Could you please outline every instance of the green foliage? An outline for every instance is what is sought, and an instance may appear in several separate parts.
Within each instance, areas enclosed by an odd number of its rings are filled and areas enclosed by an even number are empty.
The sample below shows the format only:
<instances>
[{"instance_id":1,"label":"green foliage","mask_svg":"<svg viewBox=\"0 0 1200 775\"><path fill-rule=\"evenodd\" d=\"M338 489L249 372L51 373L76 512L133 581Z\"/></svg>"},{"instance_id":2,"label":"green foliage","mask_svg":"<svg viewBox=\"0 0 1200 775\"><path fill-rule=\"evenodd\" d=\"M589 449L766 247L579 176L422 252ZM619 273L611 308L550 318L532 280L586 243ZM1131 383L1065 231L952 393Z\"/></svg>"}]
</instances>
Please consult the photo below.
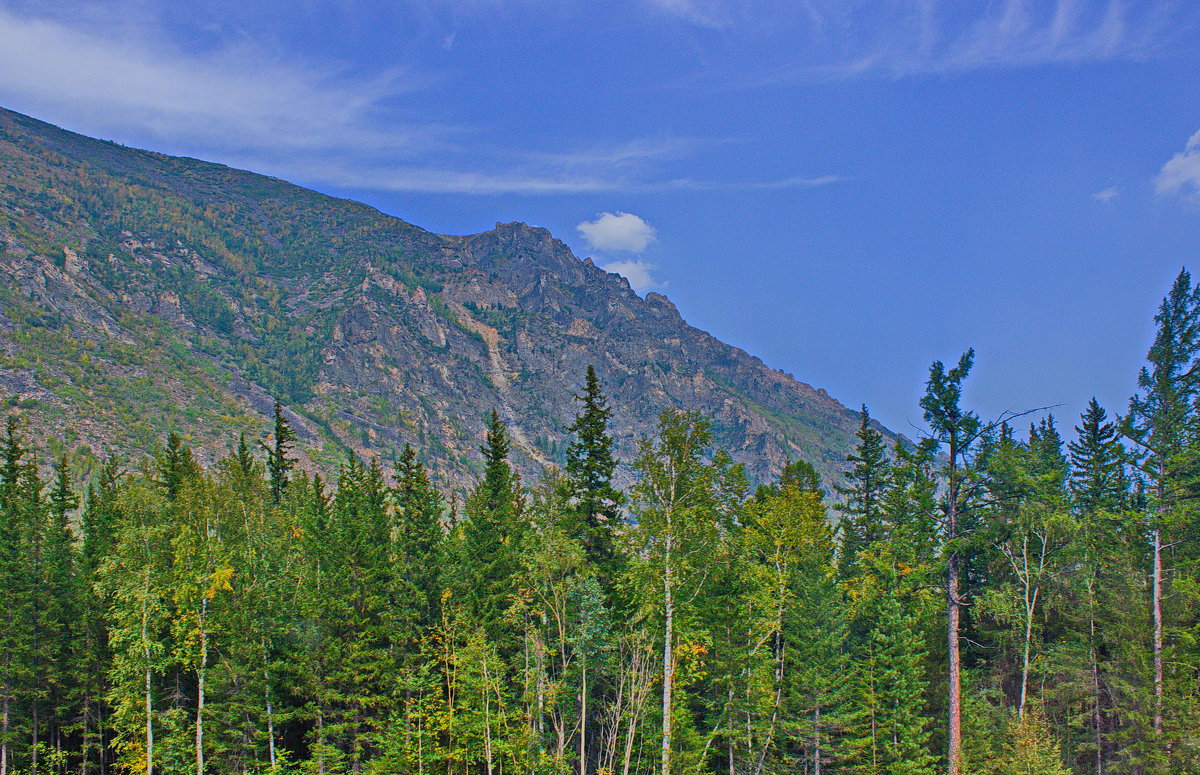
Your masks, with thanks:
<instances>
[{"instance_id":1,"label":"green foliage","mask_svg":"<svg viewBox=\"0 0 1200 775\"><path fill-rule=\"evenodd\" d=\"M566 450L565 461L566 481L580 525L576 528L592 562L602 569L606 580L616 575L613 535L619 525L624 497L613 485L613 476L616 466L612 439L606 430L611 414L593 366L587 368L584 393L575 397L583 406L567 430L573 437Z\"/></svg>"},{"instance_id":2,"label":"green foliage","mask_svg":"<svg viewBox=\"0 0 1200 775\"><path fill-rule=\"evenodd\" d=\"M1187 345L1196 297L1185 274L1159 314L1160 334L1124 432L1144 449L1138 465L1151 490L1142 498L1117 426L1093 400L1066 449L1052 417L1038 419L1020 439L1006 423L990 425L959 406L972 352L951 369L934 363L922 404L932 438L887 450L864 410L837 504L827 504L817 466L798 460L749 498L742 470L713 446L712 427L694 412L664 412L654 435L641 441L625 514L607 425L610 411L593 371L586 378L565 467L526 490L512 465L513 440L497 412L488 415L480 476L461 510L432 483L418 447L404 446L387 477L379 462L346 457L333 487L295 465L294 435L279 403L265 444L236 437L223 459L182 429L168 433L151 456L126 463L80 446L64 429L50 466L32 450L48 448L13 414L0 441L0 753L10 772L301 773L581 773L585 775L824 772L863 775L929 775L947 765L950 690L958 657L961 772L981 775L1194 772L1198 768L1196 677L1200 672L1200 556L1193 473L1200 446L1190 381L1197 353ZM51 333L87 355L100 350L63 325ZM153 353L169 359L182 340L165 338ZM25 327L13 338L34 342L52 330Z\"/></svg>"}]
</instances>

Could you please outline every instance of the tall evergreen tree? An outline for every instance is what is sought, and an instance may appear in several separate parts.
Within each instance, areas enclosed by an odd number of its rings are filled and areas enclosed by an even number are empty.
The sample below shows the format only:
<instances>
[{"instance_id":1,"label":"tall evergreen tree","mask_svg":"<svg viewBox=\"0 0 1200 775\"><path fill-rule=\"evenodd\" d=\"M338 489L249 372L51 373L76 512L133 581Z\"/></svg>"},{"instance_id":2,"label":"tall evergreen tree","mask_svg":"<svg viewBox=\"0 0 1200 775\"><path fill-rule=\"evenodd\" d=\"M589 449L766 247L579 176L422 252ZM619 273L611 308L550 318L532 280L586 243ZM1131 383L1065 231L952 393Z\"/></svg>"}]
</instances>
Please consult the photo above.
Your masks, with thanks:
<instances>
[{"instance_id":1,"label":"tall evergreen tree","mask_svg":"<svg viewBox=\"0 0 1200 775\"><path fill-rule=\"evenodd\" d=\"M271 493L275 503L279 504L290 481L290 473L296 464L288 455L298 438L283 412L282 404L277 398L274 403L272 440L270 445L265 445L268 454L267 465Z\"/></svg>"},{"instance_id":2,"label":"tall evergreen tree","mask_svg":"<svg viewBox=\"0 0 1200 775\"><path fill-rule=\"evenodd\" d=\"M83 679L77 659L82 639L81 619L85 603L85 592L79 572L79 559L70 518L79 503L69 471L67 458L63 454L56 467L44 514L42 546L43 560L40 574L34 581L39 647L38 693L44 698L45 732L42 737L48 749L61 759L66 737L76 731L80 685ZM33 771L39 770L35 759Z\"/></svg>"},{"instance_id":3,"label":"tall evergreen tree","mask_svg":"<svg viewBox=\"0 0 1200 775\"><path fill-rule=\"evenodd\" d=\"M1117 511L1125 507L1128 501L1130 483L1125 469L1126 453L1119 439L1119 431L1116 422L1109 422L1105 411L1093 396L1075 429L1077 439L1068 445L1071 466L1070 487L1076 510L1085 514L1101 511Z\"/></svg>"},{"instance_id":4,"label":"tall evergreen tree","mask_svg":"<svg viewBox=\"0 0 1200 775\"><path fill-rule=\"evenodd\" d=\"M119 460L110 456L93 475L88 485L83 513L80 520L82 537L80 563L80 571L85 592L92 595L93 604L82 606L83 643L81 705L81 754L80 775L90 775L95 771L107 773L111 762L109 709L104 698L110 687L107 671L113 657L109 642L109 612L115 603L102 584L101 570L106 559L114 553L119 529L123 520L118 504L124 479Z\"/></svg>"},{"instance_id":5,"label":"tall evergreen tree","mask_svg":"<svg viewBox=\"0 0 1200 775\"><path fill-rule=\"evenodd\" d=\"M859 553L884 536L883 498L890 484L891 470L882 435L872 427L867 406L861 407L861 422L857 433L858 445L845 459L851 466L844 476L847 483L834 488L844 501L836 507L842 516L838 528L840 535L838 572L844 579L853 573Z\"/></svg>"},{"instance_id":6,"label":"tall evergreen tree","mask_svg":"<svg viewBox=\"0 0 1200 775\"><path fill-rule=\"evenodd\" d=\"M946 565L947 635L948 655L948 775L959 775L962 771L962 688L961 623L963 600L964 531L962 501L967 473L965 462L983 427L976 413L961 409L962 385L973 364L974 352L972 348L961 356L957 365L947 371L940 360L932 364L925 394L920 403L933 440L945 447L946 460L943 470L944 488L943 504Z\"/></svg>"},{"instance_id":7,"label":"tall evergreen tree","mask_svg":"<svg viewBox=\"0 0 1200 775\"><path fill-rule=\"evenodd\" d=\"M1164 533L1171 534L1180 516L1177 511L1178 497L1176 473L1183 453L1200 382L1196 359L1200 349L1200 286L1193 286L1188 271L1182 270L1156 314L1157 333L1147 356L1149 366L1142 369L1138 378L1139 393L1132 398L1121 430L1142 450L1142 470L1151 484L1152 508L1149 529L1153 551L1151 577L1151 604L1153 635L1153 681L1154 693L1153 732L1160 739L1164 730L1164 670L1165 626L1163 605L1166 581L1163 560L1165 540Z\"/></svg>"},{"instance_id":8,"label":"tall evergreen tree","mask_svg":"<svg viewBox=\"0 0 1200 775\"><path fill-rule=\"evenodd\" d=\"M613 441L606 428L611 415L593 366L587 368L584 393L574 396L583 406L574 421L566 430L574 436L566 450L566 480L582 522L584 545L590 560L610 575L614 555L613 534L619 520L624 497L613 485L612 478L617 464L613 452Z\"/></svg>"},{"instance_id":9,"label":"tall evergreen tree","mask_svg":"<svg viewBox=\"0 0 1200 775\"><path fill-rule=\"evenodd\" d=\"M485 445L481 449L484 456L484 473L466 501L466 521L462 524L463 572L468 583L460 590L475 621L497 638L501 635L502 618L518 588L517 574L520 568L520 547L528 528L523 490L518 475L509 462L508 457L510 448L506 429L497 412L490 413Z\"/></svg>"},{"instance_id":10,"label":"tall evergreen tree","mask_svg":"<svg viewBox=\"0 0 1200 775\"><path fill-rule=\"evenodd\" d=\"M417 608L417 621L423 626L430 627L436 623L440 603L441 545L444 533L441 518L444 507L443 497L431 483L424 465L418 460L416 451L407 443L394 469L395 486L392 490L393 512L393 550L397 579L405 589L397 591Z\"/></svg>"},{"instance_id":11,"label":"tall evergreen tree","mask_svg":"<svg viewBox=\"0 0 1200 775\"><path fill-rule=\"evenodd\" d=\"M179 496L187 480L199 477L201 470L190 448L185 444L182 436L173 430L167 435L166 443L157 459L158 482L165 490L168 500L173 501Z\"/></svg>"},{"instance_id":12,"label":"tall evergreen tree","mask_svg":"<svg viewBox=\"0 0 1200 775\"><path fill-rule=\"evenodd\" d=\"M23 548L23 539L27 510L22 493L21 483L27 451L20 433L18 419L10 414L6 421L6 431L0 464L0 775L7 775L16 769L15 747L18 736L19 701L24 687L24 652L28 644L31 600L31 591Z\"/></svg>"}]
</instances>

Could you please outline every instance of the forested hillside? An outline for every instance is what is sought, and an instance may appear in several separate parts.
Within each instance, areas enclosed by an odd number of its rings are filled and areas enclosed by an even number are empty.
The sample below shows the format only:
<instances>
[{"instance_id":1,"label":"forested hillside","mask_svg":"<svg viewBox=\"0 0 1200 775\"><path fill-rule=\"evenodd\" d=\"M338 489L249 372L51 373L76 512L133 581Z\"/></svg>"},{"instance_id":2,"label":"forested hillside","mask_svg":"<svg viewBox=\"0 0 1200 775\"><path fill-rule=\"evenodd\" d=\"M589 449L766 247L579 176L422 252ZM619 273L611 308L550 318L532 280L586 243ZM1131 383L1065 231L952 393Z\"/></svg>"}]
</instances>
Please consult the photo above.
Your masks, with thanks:
<instances>
[{"instance_id":1,"label":"forested hillside","mask_svg":"<svg viewBox=\"0 0 1200 775\"><path fill-rule=\"evenodd\" d=\"M569 417L578 374L592 364L614 400L611 433L623 456L630 459L662 408L692 408L706 413L716 437L758 482L776 476L786 461L804 457L831 483L853 442L858 415L824 393L685 323L671 301L656 292L640 298L625 279L580 259L546 230L512 222L472 236L437 235L358 203L329 197L279 180L193 159L171 157L93 140L0 108L0 390L27 409L49 451L98 460L106 452L149 453L167 426L191 437L206 464L233 451L232 440L269 420L274 398L282 401L301 441L298 459L308 472L334 473L345 451L390 459L411 443L442 484L464 493L479 472L477 452L486 413L495 407L510 429L513 464L528 477L564 462L563 418Z\"/></svg>"},{"instance_id":2,"label":"forested hillside","mask_svg":"<svg viewBox=\"0 0 1200 775\"><path fill-rule=\"evenodd\" d=\"M11 414L0 458L0 773L63 773L662 773L1030 774L1200 772L1200 558L1196 466L1200 456L1200 290L1184 271L1164 300L1138 393L1119 418L1092 402L1067 445L1052 417L983 419L961 403L975 354L931 366L920 406L930 434L915 446L888 442L863 415L835 506L812 465L800 461L751 492L742 466L714 447L712 425L696 412L668 409L637 447L630 488L615 488L611 409L594 370L579 375L562 472L522 481L512 465L510 432L495 412L484 426L483 467L462 507L450 507L411 447L392 464L349 456L333 483L295 468L295 431L277 404L274 423L210 466L177 433L150 459L108 459L79 494L63 458L43 477L24 412Z\"/></svg>"}]
</instances>

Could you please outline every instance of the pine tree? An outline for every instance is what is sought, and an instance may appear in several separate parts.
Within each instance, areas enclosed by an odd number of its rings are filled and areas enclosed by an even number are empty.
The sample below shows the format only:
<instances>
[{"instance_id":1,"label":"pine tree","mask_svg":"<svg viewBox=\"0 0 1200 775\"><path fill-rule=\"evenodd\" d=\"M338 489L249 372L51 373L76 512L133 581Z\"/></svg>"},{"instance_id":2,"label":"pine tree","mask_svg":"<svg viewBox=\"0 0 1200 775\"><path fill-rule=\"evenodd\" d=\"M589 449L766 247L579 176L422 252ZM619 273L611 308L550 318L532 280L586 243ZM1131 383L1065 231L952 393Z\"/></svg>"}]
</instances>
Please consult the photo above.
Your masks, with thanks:
<instances>
[{"instance_id":1,"label":"pine tree","mask_svg":"<svg viewBox=\"0 0 1200 775\"><path fill-rule=\"evenodd\" d=\"M397 594L411 601L416 610L416 621L423 627L432 627L440 617L437 610L440 603L441 545L444 533L441 518L444 506L443 498L430 481L424 465L418 460L416 451L407 443L394 469L395 486L392 491L393 513L393 553L397 579L403 589L397 589Z\"/></svg>"},{"instance_id":2,"label":"pine tree","mask_svg":"<svg viewBox=\"0 0 1200 775\"><path fill-rule=\"evenodd\" d=\"M1200 347L1200 286L1193 286L1188 271L1182 270L1154 318L1159 327L1147 357L1150 366L1141 370L1138 379L1139 393L1130 399L1129 413L1122 424L1122 432L1141 449L1144 455L1142 469L1151 484L1152 510L1148 526L1153 549L1151 579L1151 606L1153 637L1154 736L1160 739L1164 731L1164 666L1165 628L1163 600L1167 591L1163 560L1164 544L1171 542L1163 536L1172 533L1180 516L1177 511L1178 497L1176 473L1184 450L1200 383L1196 360Z\"/></svg>"},{"instance_id":3,"label":"pine tree","mask_svg":"<svg viewBox=\"0 0 1200 775\"><path fill-rule=\"evenodd\" d=\"M93 604L82 606L83 643L81 705L81 756L80 775L91 775L93 769L107 773L110 763L110 752L107 742L111 734L109 710L104 698L109 689L107 669L113 659L109 643L110 611L115 602L102 585L101 569L106 559L114 553L119 529L123 520L118 503L125 480L118 459L110 456L94 474L88 486L81 522L82 541L80 561L80 570L84 592L92 596Z\"/></svg>"},{"instance_id":4,"label":"pine tree","mask_svg":"<svg viewBox=\"0 0 1200 775\"><path fill-rule=\"evenodd\" d=\"M872 427L867 406L862 405L860 427L857 433L858 445L846 458L851 467L845 474L846 485L836 485L834 489L843 499L843 503L835 508L843 515L838 526L840 537L838 569L841 576L846 578L853 574L859 553L884 536L883 498L890 484L891 468L886 453L882 435Z\"/></svg>"},{"instance_id":5,"label":"pine tree","mask_svg":"<svg viewBox=\"0 0 1200 775\"><path fill-rule=\"evenodd\" d=\"M1101 511L1115 512L1125 507L1128 502L1130 483L1125 469L1126 453L1120 442L1117 423L1108 422L1106 413L1093 396L1081 418L1080 425L1076 426L1076 440L1068 445L1071 467L1070 486L1076 510L1085 514Z\"/></svg>"},{"instance_id":6,"label":"pine tree","mask_svg":"<svg viewBox=\"0 0 1200 775\"><path fill-rule=\"evenodd\" d=\"M506 429L497 412L490 413L486 442L482 449L485 465L483 475L466 500L466 520L461 527L462 567L466 583L459 590L474 621L483 626L490 636L500 639L502 635L502 621L517 589L521 544L528 529L524 496L519 477L508 461L509 445Z\"/></svg>"},{"instance_id":7,"label":"pine tree","mask_svg":"<svg viewBox=\"0 0 1200 775\"><path fill-rule=\"evenodd\" d=\"M935 361L931 368L925 396L919 401L933 440L946 447L947 460L943 470L945 490L943 501L945 546L947 572L946 580L948 659L948 775L960 775L962 766L962 744L961 723L962 701L961 620L963 601L961 584L963 580L963 548L962 499L966 473L964 462L982 429L982 424L975 413L961 409L962 385L973 364L974 353L973 348L961 356L957 366L947 371L941 361Z\"/></svg>"},{"instance_id":8,"label":"pine tree","mask_svg":"<svg viewBox=\"0 0 1200 775\"><path fill-rule=\"evenodd\" d=\"M40 665L39 690L45 700L46 726L44 738L49 749L61 758L65 738L76 731L81 687L83 677L78 659L83 634L81 624L85 600L74 533L70 523L70 515L79 505L65 455L59 460L47 502L41 544L44 552L41 572L35 580L35 613L39 630Z\"/></svg>"},{"instance_id":9,"label":"pine tree","mask_svg":"<svg viewBox=\"0 0 1200 775\"><path fill-rule=\"evenodd\" d=\"M273 425L273 440L271 445L264 444L268 453L267 468L271 493L275 503L279 504L290 481L290 473L295 466L294 461L290 459L289 453L297 437L289 422L285 416L280 402L277 398L274 404Z\"/></svg>"},{"instance_id":10,"label":"pine tree","mask_svg":"<svg viewBox=\"0 0 1200 775\"><path fill-rule=\"evenodd\" d=\"M23 549L27 509L21 485L27 451L18 429L18 419L11 415L7 418L0 470L0 775L7 775L16 769L15 748L19 727L19 703L26 685L24 658L30 635L29 629L32 601L32 591Z\"/></svg>"},{"instance_id":11,"label":"pine tree","mask_svg":"<svg viewBox=\"0 0 1200 775\"><path fill-rule=\"evenodd\" d=\"M201 472L200 467L196 461L191 450L177 432L169 432L165 446L158 457L157 466L159 477L158 482L165 490L168 500L173 501L178 497L186 482L199 476Z\"/></svg>"},{"instance_id":12,"label":"pine tree","mask_svg":"<svg viewBox=\"0 0 1200 775\"><path fill-rule=\"evenodd\" d=\"M618 525L624 497L612 484L616 463L613 453L613 441L606 428L611 415L593 366L588 366L584 393L575 397L583 406L574 421L566 430L575 436L567 446L565 471L571 494L581 519L584 545L591 562L601 569L606 578L611 578L616 570L611 566L614 558L613 534Z\"/></svg>"},{"instance_id":13,"label":"pine tree","mask_svg":"<svg viewBox=\"0 0 1200 775\"><path fill-rule=\"evenodd\" d=\"M865 775L932 775L936 759L930 749L930 730L924 702L928 683L925 673L926 648L919 618L921 607L913 597L902 593L893 578L874 600L868 602L864 613L870 617L871 625L864 642L856 649L849 725L845 761L853 772Z\"/></svg>"}]
</instances>

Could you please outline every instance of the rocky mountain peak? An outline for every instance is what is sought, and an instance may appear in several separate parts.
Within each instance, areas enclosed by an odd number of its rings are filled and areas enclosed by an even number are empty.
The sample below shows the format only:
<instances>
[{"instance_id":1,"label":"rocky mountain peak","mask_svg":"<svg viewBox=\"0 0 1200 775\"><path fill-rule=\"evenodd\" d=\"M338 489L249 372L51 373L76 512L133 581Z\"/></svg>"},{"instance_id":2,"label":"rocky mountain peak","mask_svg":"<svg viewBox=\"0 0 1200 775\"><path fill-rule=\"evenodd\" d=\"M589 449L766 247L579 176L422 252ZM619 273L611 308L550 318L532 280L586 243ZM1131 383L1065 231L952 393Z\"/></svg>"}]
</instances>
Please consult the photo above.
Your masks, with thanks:
<instances>
[{"instance_id":1,"label":"rocky mountain peak","mask_svg":"<svg viewBox=\"0 0 1200 775\"><path fill-rule=\"evenodd\" d=\"M0 321L0 389L37 407L40 421L61 429L63 446L88 454L145 451L170 428L186 433L207 450L229 447L239 432L262 433L275 396L289 405L309 449L311 467L331 469L345 452L390 458L407 442L419 449L444 483L462 491L475 480L486 414L495 407L512 430L515 460L528 478L561 461L586 367L595 366L613 409L611 428L621 457L632 459L638 438L653 432L658 413L667 407L696 409L710 419L719 442L759 480L773 476L786 461L804 457L832 481L852 446L859 417L831 397L688 325L668 298L654 291L639 298L626 279L578 258L546 229L514 221L468 237L436 235L364 205L223 166L129 149L76 135L10 112L0 111L0 269L6 306Z\"/></svg>"}]
</instances>

